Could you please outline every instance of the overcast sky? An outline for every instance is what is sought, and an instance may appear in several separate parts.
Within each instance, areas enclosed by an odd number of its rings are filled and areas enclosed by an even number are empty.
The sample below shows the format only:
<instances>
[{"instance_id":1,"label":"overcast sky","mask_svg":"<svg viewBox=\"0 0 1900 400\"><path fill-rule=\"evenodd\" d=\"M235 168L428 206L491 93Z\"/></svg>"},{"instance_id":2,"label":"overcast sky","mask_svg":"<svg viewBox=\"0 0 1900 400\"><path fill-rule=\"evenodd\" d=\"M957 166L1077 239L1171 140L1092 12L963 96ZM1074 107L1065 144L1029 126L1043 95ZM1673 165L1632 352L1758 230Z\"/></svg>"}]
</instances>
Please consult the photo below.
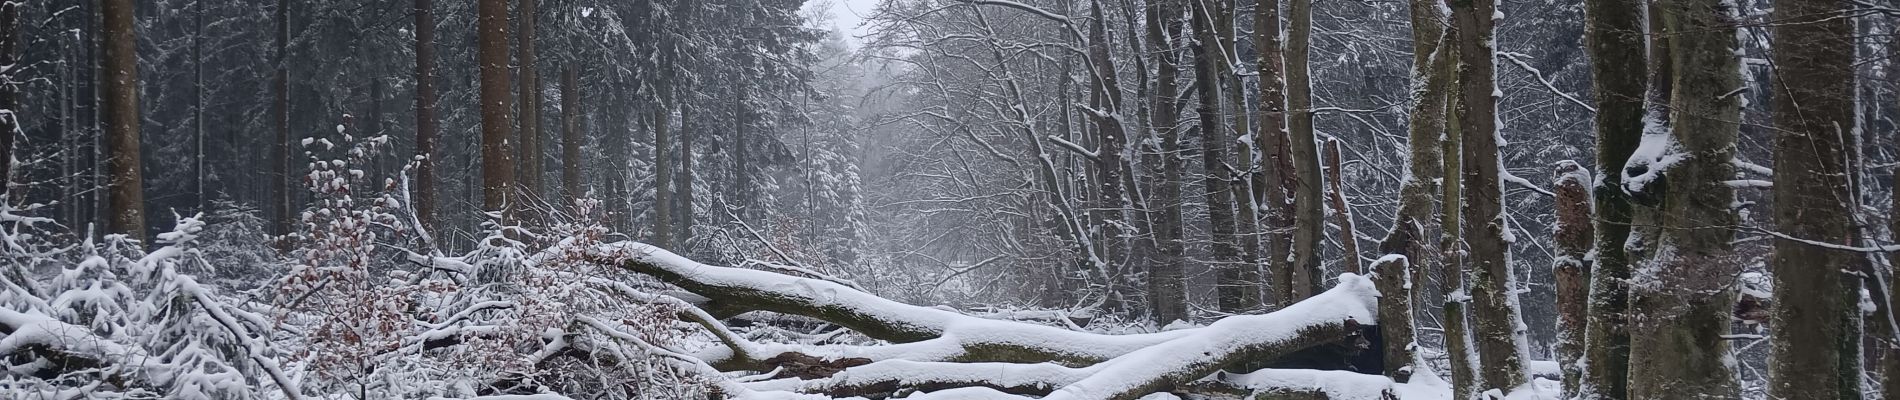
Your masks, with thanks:
<instances>
[{"instance_id":1,"label":"overcast sky","mask_svg":"<svg viewBox=\"0 0 1900 400\"><path fill-rule=\"evenodd\" d=\"M857 37L866 33L866 28L860 25L864 16L869 16L879 0L829 0L832 9L831 14L833 18L832 24L839 29L843 30L847 41L855 47L862 41ZM818 4L818 0L807 4Z\"/></svg>"}]
</instances>

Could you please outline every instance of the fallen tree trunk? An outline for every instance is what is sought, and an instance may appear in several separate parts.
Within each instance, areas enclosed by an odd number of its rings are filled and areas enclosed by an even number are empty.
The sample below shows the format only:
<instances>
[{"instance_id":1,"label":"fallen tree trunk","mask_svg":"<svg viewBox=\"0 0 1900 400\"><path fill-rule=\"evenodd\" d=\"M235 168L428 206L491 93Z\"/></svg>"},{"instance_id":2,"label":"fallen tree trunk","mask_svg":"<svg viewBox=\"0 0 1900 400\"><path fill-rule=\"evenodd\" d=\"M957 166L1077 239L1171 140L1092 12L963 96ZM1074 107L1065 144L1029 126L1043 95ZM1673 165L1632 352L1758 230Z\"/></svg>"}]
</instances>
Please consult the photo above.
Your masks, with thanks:
<instances>
[{"instance_id":1,"label":"fallen tree trunk","mask_svg":"<svg viewBox=\"0 0 1900 400\"><path fill-rule=\"evenodd\" d=\"M1151 393L1178 388L1231 366L1277 358L1307 348L1351 338L1363 324L1373 324L1378 293L1371 280L1352 274L1342 275L1336 288L1270 314L1227 317L1206 327L1137 335L1107 335L1018 322L984 319L935 308L903 304L832 282L754 270L705 265L646 244L624 242L598 246L594 260L660 279L703 298L706 312L682 311L682 317L705 326L728 347L723 353L710 355L708 364L735 367L798 369L789 378L744 384L750 390L861 396L889 395L900 390L1004 398L1020 395L1046 395L1045 399L1133 399ZM895 344L876 346L807 346L755 343L731 334L716 318L751 311L771 311L825 320ZM1289 386L1283 389L1301 393L1310 390Z\"/></svg>"}]
</instances>

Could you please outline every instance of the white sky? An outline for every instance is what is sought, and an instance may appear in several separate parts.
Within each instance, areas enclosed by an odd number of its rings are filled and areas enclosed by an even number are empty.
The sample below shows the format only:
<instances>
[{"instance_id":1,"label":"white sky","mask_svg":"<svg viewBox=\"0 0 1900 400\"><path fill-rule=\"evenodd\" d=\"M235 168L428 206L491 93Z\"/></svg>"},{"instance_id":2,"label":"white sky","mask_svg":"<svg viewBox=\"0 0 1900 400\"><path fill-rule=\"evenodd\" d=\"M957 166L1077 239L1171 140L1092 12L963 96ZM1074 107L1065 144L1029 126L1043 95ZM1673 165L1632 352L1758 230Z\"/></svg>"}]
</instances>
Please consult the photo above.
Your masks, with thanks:
<instances>
[{"instance_id":1,"label":"white sky","mask_svg":"<svg viewBox=\"0 0 1900 400\"><path fill-rule=\"evenodd\" d=\"M866 33L866 28L861 25L863 18L871 13L879 0L815 0L808 3L809 6L828 2L831 6L832 25L843 31L846 41L855 47L861 43L861 39L857 37Z\"/></svg>"}]
</instances>

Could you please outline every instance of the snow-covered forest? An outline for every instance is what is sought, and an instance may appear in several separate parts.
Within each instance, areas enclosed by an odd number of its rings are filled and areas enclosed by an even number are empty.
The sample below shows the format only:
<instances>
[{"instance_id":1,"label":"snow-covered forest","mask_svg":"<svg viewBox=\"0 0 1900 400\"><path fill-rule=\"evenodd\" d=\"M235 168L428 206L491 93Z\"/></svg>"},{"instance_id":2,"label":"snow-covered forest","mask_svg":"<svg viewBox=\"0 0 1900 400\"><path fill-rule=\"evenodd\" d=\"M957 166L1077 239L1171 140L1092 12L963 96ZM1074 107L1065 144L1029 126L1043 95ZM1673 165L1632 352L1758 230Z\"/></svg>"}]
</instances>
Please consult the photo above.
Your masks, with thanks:
<instances>
[{"instance_id":1,"label":"snow-covered forest","mask_svg":"<svg viewBox=\"0 0 1900 400\"><path fill-rule=\"evenodd\" d=\"M1900 37L1900 4L1878 0L0 0L0 376L0 399L1292 399L1371 400L1900 399Z\"/></svg>"}]
</instances>

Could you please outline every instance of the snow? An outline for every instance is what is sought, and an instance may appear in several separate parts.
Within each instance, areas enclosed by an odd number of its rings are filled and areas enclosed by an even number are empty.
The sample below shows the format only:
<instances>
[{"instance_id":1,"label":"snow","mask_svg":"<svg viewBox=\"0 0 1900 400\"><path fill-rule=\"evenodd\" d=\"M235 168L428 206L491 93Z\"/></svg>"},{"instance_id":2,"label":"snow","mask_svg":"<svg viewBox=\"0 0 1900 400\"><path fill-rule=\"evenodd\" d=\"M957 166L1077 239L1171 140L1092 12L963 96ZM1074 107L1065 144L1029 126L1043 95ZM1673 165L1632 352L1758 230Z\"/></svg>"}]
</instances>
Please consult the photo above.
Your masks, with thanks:
<instances>
[{"instance_id":1,"label":"snow","mask_svg":"<svg viewBox=\"0 0 1900 400\"><path fill-rule=\"evenodd\" d=\"M1667 129L1651 116L1645 116L1646 129L1638 146L1631 155L1622 170L1623 188L1632 193L1640 193L1650 183L1657 179L1670 167L1686 159L1688 155L1674 142ZM1630 175L1633 171L1637 175Z\"/></svg>"}]
</instances>

